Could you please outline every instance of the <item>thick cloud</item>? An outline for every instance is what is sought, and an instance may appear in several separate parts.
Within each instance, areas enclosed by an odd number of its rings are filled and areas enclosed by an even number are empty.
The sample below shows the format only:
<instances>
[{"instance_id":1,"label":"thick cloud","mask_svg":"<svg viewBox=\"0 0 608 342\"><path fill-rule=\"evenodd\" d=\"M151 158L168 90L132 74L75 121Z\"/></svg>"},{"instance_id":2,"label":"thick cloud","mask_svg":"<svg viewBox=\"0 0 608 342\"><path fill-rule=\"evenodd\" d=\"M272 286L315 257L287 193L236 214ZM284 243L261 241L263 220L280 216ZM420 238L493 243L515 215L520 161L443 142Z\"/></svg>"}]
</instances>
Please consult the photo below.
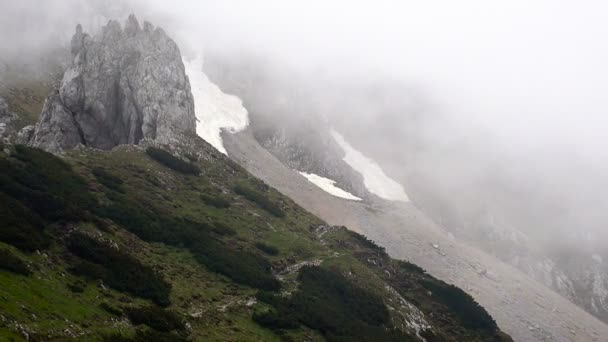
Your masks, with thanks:
<instances>
[{"instance_id":1,"label":"thick cloud","mask_svg":"<svg viewBox=\"0 0 608 342\"><path fill-rule=\"evenodd\" d=\"M551 234L551 240L565 239L568 229L604 235L608 221L608 202L601 191L608 185L608 140L603 137L608 129L608 65L608 22L604 19L608 6L600 1L455 1L258 1L62 0L22 0L0 2L0 60L10 60L22 55L34 55L59 42L67 42L77 22L81 22L91 31L109 18L124 18L131 12L164 27L178 42L185 55L193 57L206 47L234 54L246 49L265 56L300 75L307 75L308 84L357 84L360 90L378 83L388 89L386 97L374 96L375 105L367 106L344 95L343 100L359 104L327 111L330 119L355 147L376 158L389 174L405 184L407 192L416 192L430 201L440 198L461 212L473 212L489 206L498 207L512 223L544 237L557 226L559 234ZM322 98L323 86L318 87L319 96L336 108L337 98Z\"/></svg>"}]
</instances>

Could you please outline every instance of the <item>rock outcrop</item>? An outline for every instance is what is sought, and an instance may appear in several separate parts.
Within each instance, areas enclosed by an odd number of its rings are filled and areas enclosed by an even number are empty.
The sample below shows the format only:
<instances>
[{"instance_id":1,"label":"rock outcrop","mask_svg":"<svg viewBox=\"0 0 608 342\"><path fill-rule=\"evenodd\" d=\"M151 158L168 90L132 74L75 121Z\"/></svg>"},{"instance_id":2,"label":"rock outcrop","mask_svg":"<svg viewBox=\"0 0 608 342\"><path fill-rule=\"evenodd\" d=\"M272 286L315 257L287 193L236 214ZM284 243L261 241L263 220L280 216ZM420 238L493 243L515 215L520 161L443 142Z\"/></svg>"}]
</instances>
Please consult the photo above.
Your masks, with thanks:
<instances>
[{"instance_id":1,"label":"rock outcrop","mask_svg":"<svg viewBox=\"0 0 608 342\"><path fill-rule=\"evenodd\" d=\"M58 151L73 148L79 144L101 149L109 149L121 144L136 144L143 139L155 140L164 143L170 143L183 134L195 134L195 115L192 95L178 46L161 28L155 28L146 21L142 28L135 17L131 14L123 29L117 21L110 21L96 36L88 36L79 24L71 42L72 63L65 73L60 87L47 98L39 120L29 139L29 144L51 151ZM25 131L21 136L28 136Z\"/></svg>"},{"instance_id":2,"label":"rock outcrop","mask_svg":"<svg viewBox=\"0 0 608 342\"><path fill-rule=\"evenodd\" d=\"M9 111L8 105L4 99L0 97L0 142L8 141L9 137L12 134L11 123L15 118L15 115Z\"/></svg>"}]
</instances>

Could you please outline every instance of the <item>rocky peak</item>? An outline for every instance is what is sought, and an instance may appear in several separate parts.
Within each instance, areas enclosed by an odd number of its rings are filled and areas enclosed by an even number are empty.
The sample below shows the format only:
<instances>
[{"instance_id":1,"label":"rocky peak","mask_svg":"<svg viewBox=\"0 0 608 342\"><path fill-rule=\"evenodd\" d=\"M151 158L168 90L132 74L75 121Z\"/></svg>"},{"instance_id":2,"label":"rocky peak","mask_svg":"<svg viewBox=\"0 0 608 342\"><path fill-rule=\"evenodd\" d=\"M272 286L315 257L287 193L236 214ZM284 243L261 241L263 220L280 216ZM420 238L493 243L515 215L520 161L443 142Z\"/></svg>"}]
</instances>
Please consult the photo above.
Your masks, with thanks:
<instances>
[{"instance_id":1,"label":"rocky peak","mask_svg":"<svg viewBox=\"0 0 608 342\"><path fill-rule=\"evenodd\" d=\"M65 72L59 88L48 97L40 118L29 141L31 145L53 151L73 148L79 144L108 150L120 144L137 144L143 139L155 140L164 143L170 143L183 134L194 134L196 126L193 101L189 81L185 73L180 52L175 42L162 30L146 22L143 29L134 15L130 15L123 28L117 21L109 21L96 36L88 36L79 24L71 41L72 64Z\"/></svg>"}]
</instances>

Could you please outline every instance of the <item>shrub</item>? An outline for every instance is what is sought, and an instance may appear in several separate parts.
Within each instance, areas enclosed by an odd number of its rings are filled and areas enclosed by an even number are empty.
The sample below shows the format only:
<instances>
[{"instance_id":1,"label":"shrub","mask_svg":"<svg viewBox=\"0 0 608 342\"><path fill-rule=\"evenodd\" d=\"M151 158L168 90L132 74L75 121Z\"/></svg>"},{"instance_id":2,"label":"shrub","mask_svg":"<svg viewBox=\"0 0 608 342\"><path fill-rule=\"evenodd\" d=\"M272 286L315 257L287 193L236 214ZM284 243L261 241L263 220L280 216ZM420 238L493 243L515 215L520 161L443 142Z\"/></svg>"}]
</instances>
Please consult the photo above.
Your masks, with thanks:
<instances>
[{"instance_id":1,"label":"shrub","mask_svg":"<svg viewBox=\"0 0 608 342\"><path fill-rule=\"evenodd\" d=\"M257 242L255 245L255 247L267 254L270 255L277 255L279 254L279 250L276 247L272 246L266 244L261 242Z\"/></svg>"},{"instance_id":2,"label":"shrub","mask_svg":"<svg viewBox=\"0 0 608 342\"><path fill-rule=\"evenodd\" d=\"M158 274L128 254L101 243L85 234L75 233L70 236L68 243L68 248L70 252L85 260L76 263L71 269L73 273L87 276L91 278L103 280L107 285L119 291L127 292L140 297L149 299L159 305L167 306L169 302L170 285Z\"/></svg>"},{"instance_id":3,"label":"shrub","mask_svg":"<svg viewBox=\"0 0 608 342\"><path fill-rule=\"evenodd\" d=\"M33 251L46 248L50 243L50 238L44 231L44 224L41 218L35 213L21 204L19 201L3 193L0 193L0 201L2 204L0 207L0 216L2 219L0 233L0 241L10 244L24 251Z\"/></svg>"},{"instance_id":4,"label":"shrub","mask_svg":"<svg viewBox=\"0 0 608 342\"><path fill-rule=\"evenodd\" d=\"M96 167L91 170L93 174L99 182L105 186L110 189L121 193L125 192L123 185L123 181L119 178L113 175L104 169L99 167Z\"/></svg>"},{"instance_id":5,"label":"shrub","mask_svg":"<svg viewBox=\"0 0 608 342\"><path fill-rule=\"evenodd\" d=\"M494 320L483 307L478 304L471 296L459 288L436 279L431 280L423 280L422 285L429 290L438 298L440 302L447 306L459 319L463 325L470 328L483 330L492 333L499 330Z\"/></svg>"},{"instance_id":6,"label":"shrub","mask_svg":"<svg viewBox=\"0 0 608 342\"><path fill-rule=\"evenodd\" d=\"M320 332L330 341L408 341L413 339L390 327L390 317L387 309L380 297L358 286L337 272L317 267L306 266L302 268L298 277L300 284L299 290L289 298L285 298L262 292L258 294L258 299L271 305L274 309L261 313L254 314L253 318L258 324L274 330L295 328L302 324Z\"/></svg>"},{"instance_id":7,"label":"shrub","mask_svg":"<svg viewBox=\"0 0 608 342\"><path fill-rule=\"evenodd\" d=\"M103 339L104 342L170 342L186 342L191 340L181 335L172 333L162 332L157 331L153 330L138 330L134 336L124 336L121 334L117 333L105 336Z\"/></svg>"},{"instance_id":8,"label":"shrub","mask_svg":"<svg viewBox=\"0 0 608 342\"><path fill-rule=\"evenodd\" d=\"M147 147L146 152L150 157L163 165L181 173L188 174L196 175L200 174L200 168L196 165L186 161L174 156L169 152L159 148L153 147Z\"/></svg>"},{"instance_id":9,"label":"shrub","mask_svg":"<svg viewBox=\"0 0 608 342\"><path fill-rule=\"evenodd\" d=\"M223 243L215 240L210 239L197 242L190 248L196 259L213 271L226 276L239 283L260 289L274 291L280 289L280 282L273 277L270 263L264 258L255 254L230 248Z\"/></svg>"},{"instance_id":10,"label":"shrub","mask_svg":"<svg viewBox=\"0 0 608 342\"><path fill-rule=\"evenodd\" d=\"M347 231L347 232L361 247L370 249L378 253L383 256L388 256L386 252L384 247L378 245L373 241L369 239L365 236L356 232L348 230Z\"/></svg>"},{"instance_id":11,"label":"shrub","mask_svg":"<svg viewBox=\"0 0 608 342\"><path fill-rule=\"evenodd\" d=\"M240 184L234 187L234 191L238 194L243 196L247 199L257 204L261 208L265 210L276 217L281 218L285 216L284 212L278 205L274 203L268 198L266 194L257 191L246 185Z\"/></svg>"},{"instance_id":12,"label":"shrub","mask_svg":"<svg viewBox=\"0 0 608 342\"><path fill-rule=\"evenodd\" d=\"M231 204L229 200L219 194L214 195L208 194L201 194L201 198L206 205L214 206L214 207L222 209L229 208Z\"/></svg>"},{"instance_id":13,"label":"shrub","mask_svg":"<svg viewBox=\"0 0 608 342\"><path fill-rule=\"evenodd\" d=\"M14 157L22 162L21 164L10 162L4 158L0 164L0 174L6 175L11 181L10 185L0 181L0 188L6 193L19 200L43 217L52 220L69 220L76 221L80 220L83 211L94 205L95 201L88 191L87 184L80 176L76 174L66 162L51 154L38 149L17 145Z\"/></svg>"},{"instance_id":14,"label":"shrub","mask_svg":"<svg viewBox=\"0 0 608 342\"><path fill-rule=\"evenodd\" d=\"M181 318L181 317L171 311L165 310L156 306L148 306L142 307L126 308L125 311L128 318L135 325L146 325L151 328L163 332L170 332L176 330L184 330L185 328L184 323Z\"/></svg>"},{"instance_id":15,"label":"shrub","mask_svg":"<svg viewBox=\"0 0 608 342\"><path fill-rule=\"evenodd\" d=\"M106 302L103 302L99 304L99 306L100 308L110 314L116 316L122 316L123 312L122 310L113 306Z\"/></svg>"},{"instance_id":16,"label":"shrub","mask_svg":"<svg viewBox=\"0 0 608 342\"><path fill-rule=\"evenodd\" d=\"M231 234L233 230L218 223L213 227L198 222L172 217L143 206L142 204L123 199L109 206L98 211L100 215L110 218L141 238L146 241L159 242L174 246L188 248L199 262L211 270L226 276L239 283L262 289L275 290L280 288L280 283L273 277L269 261L260 256L240 250L219 240L210 233L214 232L221 234Z\"/></svg>"},{"instance_id":17,"label":"shrub","mask_svg":"<svg viewBox=\"0 0 608 342\"><path fill-rule=\"evenodd\" d=\"M78 293L83 293L87 286L87 283L81 280L77 280L77 281L70 283L66 286L70 289L71 292Z\"/></svg>"},{"instance_id":18,"label":"shrub","mask_svg":"<svg viewBox=\"0 0 608 342\"><path fill-rule=\"evenodd\" d=\"M0 268L17 274L25 275L29 275L32 273L28 266L23 260L11 251L7 249L0 248Z\"/></svg>"},{"instance_id":19,"label":"shrub","mask_svg":"<svg viewBox=\"0 0 608 342\"><path fill-rule=\"evenodd\" d=\"M214 222L212 227L211 230L215 233L219 235L226 236L231 236L236 235L236 231L232 228L221 222Z\"/></svg>"}]
</instances>

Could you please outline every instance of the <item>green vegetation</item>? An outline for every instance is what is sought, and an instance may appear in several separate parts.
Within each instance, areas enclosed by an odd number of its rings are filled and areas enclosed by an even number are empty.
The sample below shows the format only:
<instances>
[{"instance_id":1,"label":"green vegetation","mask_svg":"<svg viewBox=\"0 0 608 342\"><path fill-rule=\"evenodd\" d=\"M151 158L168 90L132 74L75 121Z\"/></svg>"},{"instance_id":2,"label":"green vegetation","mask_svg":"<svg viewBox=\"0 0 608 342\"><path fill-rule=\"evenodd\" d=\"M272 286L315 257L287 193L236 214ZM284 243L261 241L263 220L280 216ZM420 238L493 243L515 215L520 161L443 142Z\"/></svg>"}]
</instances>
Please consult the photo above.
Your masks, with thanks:
<instances>
[{"instance_id":1,"label":"green vegetation","mask_svg":"<svg viewBox=\"0 0 608 342\"><path fill-rule=\"evenodd\" d=\"M265 210L276 217L280 218L285 217L284 211L265 194L252 188L252 187L246 184L242 183L234 187L234 191L238 194L243 196L247 199L257 204L261 208Z\"/></svg>"},{"instance_id":2,"label":"green vegetation","mask_svg":"<svg viewBox=\"0 0 608 342\"><path fill-rule=\"evenodd\" d=\"M488 314L486 310L482 307L468 294L463 291L459 288L436 279L423 281L423 286L432 292L433 295L438 297L440 301L451 309L457 316L464 326L474 329L479 329L491 332L495 332L498 328L493 318Z\"/></svg>"},{"instance_id":3,"label":"green vegetation","mask_svg":"<svg viewBox=\"0 0 608 342\"><path fill-rule=\"evenodd\" d=\"M138 330L134 336L124 336L121 334L114 334L107 336L104 340L104 342L168 342L184 342L191 341L187 338L173 333L161 332L153 330Z\"/></svg>"},{"instance_id":4,"label":"green vegetation","mask_svg":"<svg viewBox=\"0 0 608 342\"><path fill-rule=\"evenodd\" d=\"M146 325L151 328L161 332L169 332L177 330L184 330L185 328L183 320L179 316L172 312L155 306L147 306L145 307L135 307L126 309L126 314L130 321L135 325Z\"/></svg>"},{"instance_id":5,"label":"green vegetation","mask_svg":"<svg viewBox=\"0 0 608 342\"><path fill-rule=\"evenodd\" d=\"M123 199L117 201L112 205L101 210L100 214L112 219L144 240L154 242L160 242L170 245L188 248L198 261L213 271L224 275L239 283L262 289L271 290L278 289L280 284L272 275L270 263L259 255L236 249L211 235L210 232L218 232L230 235L230 230L218 223L215 227L185 219L174 218L156 211L150 208L145 208L134 202Z\"/></svg>"},{"instance_id":6,"label":"green vegetation","mask_svg":"<svg viewBox=\"0 0 608 342\"><path fill-rule=\"evenodd\" d=\"M257 242L256 244L255 242L255 247L267 254L270 255L275 256L279 254L279 252L278 248L266 244L262 242Z\"/></svg>"},{"instance_id":7,"label":"green vegetation","mask_svg":"<svg viewBox=\"0 0 608 342\"><path fill-rule=\"evenodd\" d=\"M203 201L206 205L214 206L214 207L222 209L229 208L231 204L230 200L219 194L215 194L213 195L204 193L200 196Z\"/></svg>"},{"instance_id":8,"label":"green vegetation","mask_svg":"<svg viewBox=\"0 0 608 342\"><path fill-rule=\"evenodd\" d=\"M151 269L142 264L131 256L117 249L104 244L82 233L71 234L68 244L69 251L83 259L76 262L72 269L75 274L83 275L95 279L100 279L116 290L127 292L140 297L150 299L156 303L165 306L170 304L169 297L171 286L159 275Z\"/></svg>"},{"instance_id":9,"label":"green vegetation","mask_svg":"<svg viewBox=\"0 0 608 342\"><path fill-rule=\"evenodd\" d=\"M386 307L397 298L385 290L388 285L422 311L433 328L434 341L500 341L500 332L486 324L485 328L464 324L462 320L483 318L484 311L466 313L474 303L471 298L457 293L457 305L440 296L452 296L452 289L430 289L426 281L437 281L413 264L391 260L381 248L363 236L344 229L332 229L320 240L311 228L322 222L270 187L252 178L241 168L201 143L197 149L209 155L192 162L205 171L205 177L193 177L190 173L176 172L135 149L120 148L107 152L86 149L68 153L62 158L31 148L6 145L11 153L0 153L0 214L3 218L0 233L0 252L9 251L9 257L0 254L0 263L25 266L31 276L23 276L13 270L0 272L0 310L7 321L0 325L0 340L20 339L22 328L34 340L133 341L280 341L348 341L409 341L414 334L397 319L403 314ZM300 268L298 264L321 265ZM250 301L258 292L258 303Z\"/></svg>"},{"instance_id":10,"label":"green vegetation","mask_svg":"<svg viewBox=\"0 0 608 342\"><path fill-rule=\"evenodd\" d=\"M263 295L259 297L273 306L274 310L255 315L253 319L260 324L271 329L293 329L302 324L319 331L330 341L347 341L351 340L366 341L405 341L409 338L400 332L390 328L389 313L383 302L382 298L356 285L337 272L317 267L303 267L300 272L298 278L301 287L289 300L276 296Z\"/></svg>"},{"instance_id":11,"label":"green vegetation","mask_svg":"<svg viewBox=\"0 0 608 342\"><path fill-rule=\"evenodd\" d=\"M99 167L96 167L91 170L93 174L99 182L108 188L121 193L125 192L123 185L123 181L119 178L113 175L104 169Z\"/></svg>"},{"instance_id":12,"label":"green vegetation","mask_svg":"<svg viewBox=\"0 0 608 342\"><path fill-rule=\"evenodd\" d=\"M8 249L0 248L0 269L1 269L13 272L17 274L29 276L32 272L24 261L13 252Z\"/></svg>"},{"instance_id":13,"label":"green vegetation","mask_svg":"<svg viewBox=\"0 0 608 342\"><path fill-rule=\"evenodd\" d=\"M189 174L196 175L200 174L200 168L196 165L186 161L174 156L170 153L160 148L152 147L147 147L146 152L151 158L164 165L176 171L180 172L184 174Z\"/></svg>"},{"instance_id":14,"label":"green vegetation","mask_svg":"<svg viewBox=\"0 0 608 342\"><path fill-rule=\"evenodd\" d=\"M26 251L34 251L48 247L50 239L44 228L51 223L60 221L64 222L68 221L77 222L83 219L87 214L87 209L93 207L95 202L82 178L74 172L69 164L47 152L23 146L17 145L9 158L0 158L0 195L3 205L0 209L4 227L0 232L0 240Z\"/></svg>"}]
</instances>

